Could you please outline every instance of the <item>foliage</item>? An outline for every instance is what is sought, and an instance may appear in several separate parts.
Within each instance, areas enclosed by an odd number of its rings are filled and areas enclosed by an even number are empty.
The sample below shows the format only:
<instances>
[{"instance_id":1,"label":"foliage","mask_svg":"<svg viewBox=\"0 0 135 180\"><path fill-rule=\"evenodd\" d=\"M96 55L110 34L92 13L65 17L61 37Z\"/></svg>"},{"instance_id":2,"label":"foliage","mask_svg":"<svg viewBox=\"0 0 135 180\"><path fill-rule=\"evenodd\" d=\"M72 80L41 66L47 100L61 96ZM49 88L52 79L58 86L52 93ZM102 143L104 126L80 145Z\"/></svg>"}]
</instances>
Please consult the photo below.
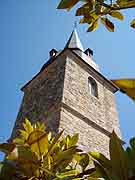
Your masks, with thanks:
<instances>
[{"instance_id":1,"label":"foliage","mask_svg":"<svg viewBox=\"0 0 135 180\"><path fill-rule=\"evenodd\" d=\"M125 149L123 147L123 143L117 136L114 131L111 133L109 147L110 159L106 157L102 154L98 152L93 152L85 153L81 150L77 148L78 134L71 136L62 137L63 130L53 138L51 133L46 133L46 128L43 123L38 122L32 126L29 120L26 119L23 125L24 130L20 130L20 137L13 140L12 142L0 144L0 150L6 154L4 161L0 163L0 180L67 180L85 180L83 179L92 180L96 180L100 178L107 180L135 180L135 138L130 139L130 146ZM92 162L94 166L92 168L91 164Z\"/></svg>"},{"instance_id":2,"label":"foliage","mask_svg":"<svg viewBox=\"0 0 135 180\"><path fill-rule=\"evenodd\" d=\"M115 133L114 131L111 135L110 140L109 147L110 155L110 159L106 158L103 154L95 152L91 152L90 154L93 158L95 166L95 171L92 173L91 173L89 178L91 179L96 178L103 178L106 180L135 180L135 138L132 138L130 141L130 147L129 147L125 150L122 145L122 141L119 139Z\"/></svg>"},{"instance_id":3,"label":"foliage","mask_svg":"<svg viewBox=\"0 0 135 180\"><path fill-rule=\"evenodd\" d=\"M86 23L88 24L88 30L86 31L90 32L95 30L98 28L100 21L110 32L114 32L115 28L115 27L114 23L111 22L110 17L115 18L122 21L123 19L124 21L124 16L122 12L120 12L124 9L126 9L135 8L135 0L61 0L57 8L60 9L65 9L69 11L72 8L78 3L80 2L80 6L76 11L76 16L82 16L82 18L80 21L81 24ZM130 24L131 28L135 28L135 19L133 19Z\"/></svg>"},{"instance_id":4,"label":"foliage","mask_svg":"<svg viewBox=\"0 0 135 180\"><path fill-rule=\"evenodd\" d=\"M13 142L0 144L0 150L5 153L6 156L4 161L0 163L0 180L53 180L66 179L68 176L68 179L81 180L84 175L88 173L88 169L86 172L86 169L90 162L90 156L80 150L77 146L78 138L78 134L71 136L62 137L63 130L53 138L51 133L46 133L46 128L43 123L38 122L32 126L29 120L26 119L23 125L24 130L20 130L20 137L13 140Z\"/></svg>"},{"instance_id":5,"label":"foliage","mask_svg":"<svg viewBox=\"0 0 135 180\"><path fill-rule=\"evenodd\" d=\"M112 80L113 83L120 88L120 91L127 94L128 96L134 100L135 100L135 79L119 79L115 80Z\"/></svg>"}]
</instances>

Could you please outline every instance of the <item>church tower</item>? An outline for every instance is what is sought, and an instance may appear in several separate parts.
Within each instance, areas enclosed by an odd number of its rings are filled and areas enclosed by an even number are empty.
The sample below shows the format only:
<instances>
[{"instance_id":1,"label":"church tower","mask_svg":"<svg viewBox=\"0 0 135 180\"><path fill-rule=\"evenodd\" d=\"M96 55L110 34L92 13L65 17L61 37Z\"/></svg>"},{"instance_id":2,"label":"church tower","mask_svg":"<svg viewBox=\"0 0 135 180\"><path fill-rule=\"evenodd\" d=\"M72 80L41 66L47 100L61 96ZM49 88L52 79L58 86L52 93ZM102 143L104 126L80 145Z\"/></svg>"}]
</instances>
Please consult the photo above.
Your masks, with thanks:
<instances>
[{"instance_id":1,"label":"church tower","mask_svg":"<svg viewBox=\"0 0 135 180\"><path fill-rule=\"evenodd\" d=\"M65 134L70 134L79 133L80 137L79 144L86 150L97 150L107 155L108 149L108 145L110 133L112 133L113 128L120 138L121 135L119 127L119 122L116 107L114 93L119 90L114 84L100 73L98 65L94 62L93 57L93 51L90 49L84 50L77 33L76 29L74 29L65 47L62 51L58 51L55 49L50 50L50 57L48 61L44 64L39 73L35 76L21 89L24 93L24 96L22 102L13 131L12 136L13 137L17 135L17 130L22 124L22 123L26 117L34 123L40 120L46 123L47 127L52 131L56 133L62 129L64 129Z\"/></svg>"}]
</instances>

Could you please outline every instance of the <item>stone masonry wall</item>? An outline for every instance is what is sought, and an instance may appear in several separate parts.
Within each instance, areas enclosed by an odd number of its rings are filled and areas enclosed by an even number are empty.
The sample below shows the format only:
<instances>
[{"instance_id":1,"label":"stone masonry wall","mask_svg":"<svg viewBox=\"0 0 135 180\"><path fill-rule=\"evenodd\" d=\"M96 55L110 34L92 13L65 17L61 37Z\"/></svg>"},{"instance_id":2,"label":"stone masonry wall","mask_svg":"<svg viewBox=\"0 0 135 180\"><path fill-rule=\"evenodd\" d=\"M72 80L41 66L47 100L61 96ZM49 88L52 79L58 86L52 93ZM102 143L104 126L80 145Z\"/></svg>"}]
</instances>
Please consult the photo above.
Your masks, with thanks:
<instances>
[{"instance_id":1,"label":"stone masonry wall","mask_svg":"<svg viewBox=\"0 0 135 180\"><path fill-rule=\"evenodd\" d=\"M79 133L79 141L78 143L80 148L87 152L90 151L95 151L102 152L104 155L109 156L109 149L108 151L109 145L109 137L105 135L105 134L101 132L97 129L93 127L87 122L82 119L81 119L75 115L70 111L64 108L62 108L61 113L60 129L63 129L64 126L64 133L65 135Z\"/></svg>"},{"instance_id":2,"label":"stone masonry wall","mask_svg":"<svg viewBox=\"0 0 135 180\"><path fill-rule=\"evenodd\" d=\"M85 64L78 59L72 54L68 52L68 56L66 62L66 67L64 84L63 99L62 101L70 107L74 109L86 117L89 118L90 121L94 122L106 130L110 132L114 129L117 133L120 137L121 135L119 125L118 115L117 113L115 101L115 97L113 93L106 85L105 82L101 81L101 79L98 79L96 75L90 71ZM88 78L90 77L94 78L97 84L98 88L98 98L95 97L90 94L88 86Z\"/></svg>"},{"instance_id":3,"label":"stone masonry wall","mask_svg":"<svg viewBox=\"0 0 135 180\"><path fill-rule=\"evenodd\" d=\"M91 72L85 64L75 57L73 53L68 53L68 56L66 60L66 65L63 96L62 103L63 101L63 107L61 113L60 128L64 127L66 134L72 134L76 132L80 133L80 144L87 148L91 150L98 150L108 156L108 145L110 132L114 129L120 138L121 136L119 125L118 116L116 108L115 99L114 95L104 82ZM97 83L98 89L98 99L90 94L88 86L88 77L93 77Z\"/></svg>"},{"instance_id":4,"label":"stone masonry wall","mask_svg":"<svg viewBox=\"0 0 135 180\"><path fill-rule=\"evenodd\" d=\"M18 114L16 122L13 130L12 137L16 136L17 132L17 129L20 128L25 118L27 118L33 122L33 123L40 120L45 122L47 124L48 128L56 132L57 132L59 127L60 113L60 105L62 97L65 69L65 63L64 59L66 59L63 54L46 67L40 74L27 85L24 89L24 96L20 110Z\"/></svg>"},{"instance_id":5,"label":"stone masonry wall","mask_svg":"<svg viewBox=\"0 0 135 180\"><path fill-rule=\"evenodd\" d=\"M65 129L65 134L69 134L80 133L80 138L79 143L84 149L89 150L97 150L102 152L106 155L108 155L108 145L110 132L114 129L120 137L121 136L119 126L118 117L116 109L115 100L114 94L103 79L99 77L91 71L91 68L78 58L69 50L66 50L60 55L50 64L35 78L28 84L23 88L24 94L23 100L17 118L13 131L12 136L13 137L17 136L17 131L21 126L25 118L29 119L33 122L39 121L39 120L43 121L47 124L48 128L56 133L61 129ZM97 83L98 87L98 98L92 96L89 91L88 84L88 77L93 77Z\"/></svg>"}]
</instances>

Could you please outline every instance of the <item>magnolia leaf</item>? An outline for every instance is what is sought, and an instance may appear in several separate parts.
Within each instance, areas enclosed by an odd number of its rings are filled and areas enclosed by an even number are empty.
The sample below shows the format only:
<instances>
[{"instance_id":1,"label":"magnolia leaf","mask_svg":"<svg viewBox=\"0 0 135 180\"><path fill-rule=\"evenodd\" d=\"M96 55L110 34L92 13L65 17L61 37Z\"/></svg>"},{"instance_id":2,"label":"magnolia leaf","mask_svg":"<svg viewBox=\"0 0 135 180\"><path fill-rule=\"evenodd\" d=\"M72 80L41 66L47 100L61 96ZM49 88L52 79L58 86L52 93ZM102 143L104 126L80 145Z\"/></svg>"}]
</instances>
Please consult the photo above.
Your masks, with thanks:
<instances>
[{"instance_id":1,"label":"magnolia leaf","mask_svg":"<svg viewBox=\"0 0 135 180\"><path fill-rule=\"evenodd\" d=\"M74 6L80 1L78 0L61 0L61 1L58 6L57 9L70 9Z\"/></svg>"},{"instance_id":2,"label":"magnolia leaf","mask_svg":"<svg viewBox=\"0 0 135 180\"><path fill-rule=\"evenodd\" d=\"M7 154L11 152L12 152L16 145L13 143L3 143L1 144L0 145L0 151L1 151Z\"/></svg>"},{"instance_id":3,"label":"magnolia leaf","mask_svg":"<svg viewBox=\"0 0 135 180\"><path fill-rule=\"evenodd\" d=\"M126 151L125 153L123 146L122 148L122 143L120 139L117 136L114 131L113 131L111 135L110 140L109 146L110 156L112 167L113 172L115 172L119 178L119 180L128 180L128 169L127 160Z\"/></svg>"},{"instance_id":4,"label":"magnolia leaf","mask_svg":"<svg viewBox=\"0 0 135 180\"><path fill-rule=\"evenodd\" d=\"M14 141L13 142L17 144L23 145L25 141L23 140L25 139L20 138L16 138L12 140Z\"/></svg>"},{"instance_id":5,"label":"magnolia leaf","mask_svg":"<svg viewBox=\"0 0 135 180\"><path fill-rule=\"evenodd\" d=\"M68 146L71 147L76 145L79 139L79 134L77 132L76 134L71 137L70 137L69 141Z\"/></svg>"},{"instance_id":6,"label":"magnolia leaf","mask_svg":"<svg viewBox=\"0 0 135 180\"><path fill-rule=\"evenodd\" d=\"M90 24L92 21L93 20L89 17L83 17L82 20L81 18L79 23L82 24L86 23Z\"/></svg>"},{"instance_id":7,"label":"magnolia leaf","mask_svg":"<svg viewBox=\"0 0 135 180\"><path fill-rule=\"evenodd\" d=\"M21 138L21 139L26 140L27 140L28 136L29 136L28 132L27 132L23 130L19 130Z\"/></svg>"},{"instance_id":8,"label":"magnolia leaf","mask_svg":"<svg viewBox=\"0 0 135 180\"><path fill-rule=\"evenodd\" d=\"M64 148L68 149L69 147L70 136L68 134L65 139L65 143L66 147Z\"/></svg>"},{"instance_id":9,"label":"magnolia leaf","mask_svg":"<svg viewBox=\"0 0 135 180\"><path fill-rule=\"evenodd\" d=\"M103 167L106 167L111 168L111 163L109 159L108 159L102 154L98 152L91 152L89 153L92 157L93 158L99 162Z\"/></svg>"},{"instance_id":10,"label":"magnolia leaf","mask_svg":"<svg viewBox=\"0 0 135 180\"><path fill-rule=\"evenodd\" d=\"M116 80L111 80L115 85L119 87L121 92L124 93L125 93L131 98L134 100L135 100L135 79L118 79Z\"/></svg>"},{"instance_id":11,"label":"magnolia leaf","mask_svg":"<svg viewBox=\"0 0 135 180\"><path fill-rule=\"evenodd\" d=\"M46 127L44 123L43 122L39 122L39 120L35 125L35 129L39 130L44 132L46 129Z\"/></svg>"},{"instance_id":12,"label":"magnolia leaf","mask_svg":"<svg viewBox=\"0 0 135 180\"><path fill-rule=\"evenodd\" d=\"M53 150L57 144L64 131L63 129L59 134L57 134L55 138L53 140L50 147L49 148L48 153L44 156L46 157L44 157L45 159L48 154L49 152L49 154L53 152Z\"/></svg>"},{"instance_id":13,"label":"magnolia leaf","mask_svg":"<svg viewBox=\"0 0 135 180\"><path fill-rule=\"evenodd\" d=\"M61 166L62 166L63 163L66 163L66 166L72 161L74 154L78 152L79 151L75 145L74 147L72 147L66 150L62 151L61 151L57 154L58 155L54 157L53 167L57 168Z\"/></svg>"},{"instance_id":14,"label":"magnolia leaf","mask_svg":"<svg viewBox=\"0 0 135 180\"><path fill-rule=\"evenodd\" d=\"M0 163L0 180L13 180L13 176L16 174L16 170L15 163L12 163L6 160L4 160L4 161Z\"/></svg>"},{"instance_id":15,"label":"magnolia leaf","mask_svg":"<svg viewBox=\"0 0 135 180\"><path fill-rule=\"evenodd\" d=\"M76 16L80 16L84 15L88 17L89 16L89 12L93 9L93 4L91 0L90 3L87 3L82 6L81 7L77 9L76 14Z\"/></svg>"},{"instance_id":16,"label":"magnolia leaf","mask_svg":"<svg viewBox=\"0 0 135 180\"><path fill-rule=\"evenodd\" d=\"M122 13L118 11L113 11L109 13L109 15L120 20L124 20L124 17Z\"/></svg>"},{"instance_id":17,"label":"magnolia leaf","mask_svg":"<svg viewBox=\"0 0 135 180\"><path fill-rule=\"evenodd\" d=\"M130 141L130 145L135 152L135 137L133 138L131 138Z\"/></svg>"},{"instance_id":18,"label":"magnolia leaf","mask_svg":"<svg viewBox=\"0 0 135 180\"><path fill-rule=\"evenodd\" d=\"M114 32L115 26L114 28L114 24L107 18L103 18L102 16L101 20L102 24L111 32Z\"/></svg>"},{"instance_id":19,"label":"magnolia leaf","mask_svg":"<svg viewBox=\"0 0 135 180\"><path fill-rule=\"evenodd\" d=\"M95 20L93 21L95 22L92 22L87 30L87 32L95 31L98 27L99 23L98 25L98 19L97 19Z\"/></svg>"},{"instance_id":20,"label":"magnolia leaf","mask_svg":"<svg viewBox=\"0 0 135 180\"><path fill-rule=\"evenodd\" d=\"M25 121L25 123L23 123L23 126L26 132L29 134L33 131L33 126L32 126L30 121L26 118Z\"/></svg>"},{"instance_id":21,"label":"magnolia leaf","mask_svg":"<svg viewBox=\"0 0 135 180\"><path fill-rule=\"evenodd\" d=\"M26 174L25 175L31 176L35 174L36 174L36 170L39 168L40 164L35 153L33 153L29 147L21 146L17 146L12 152L7 155L6 159L11 161L15 160L15 161L18 165L19 167L17 168L21 169L22 172Z\"/></svg>"},{"instance_id":22,"label":"magnolia leaf","mask_svg":"<svg viewBox=\"0 0 135 180\"><path fill-rule=\"evenodd\" d=\"M133 19L130 24L131 27L134 28L135 28L135 19Z\"/></svg>"},{"instance_id":23,"label":"magnolia leaf","mask_svg":"<svg viewBox=\"0 0 135 180\"><path fill-rule=\"evenodd\" d=\"M81 154L76 153L74 156L74 158L77 162L78 164L79 162L82 158Z\"/></svg>"},{"instance_id":24,"label":"magnolia leaf","mask_svg":"<svg viewBox=\"0 0 135 180\"><path fill-rule=\"evenodd\" d=\"M132 147L127 147L126 151L128 159L128 167L133 174L134 174L135 170L135 138L131 138L133 139L130 139L130 146Z\"/></svg>"},{"instance_id":25,"label":"magnolia leaf","mask_svg":"<svg viewBox=\"0 0 135 180\"><path fill-rule=\"evenodd\" d=\"M11 160L16 160L18 157L18 148L16 147L11 151L13 152L8 153L6 157L6 159Z\"/></svg>"},{"instance_id":26,"label":"magnolia leaf","mask_svg":"<svg viewBox=\"0 0 135 180\"><path fill-rule=\"evenodd\" d=\"M108 170L107 170L105 166L102 166L96 162L94 162L95 168L93 168L93 170L89 175L88 180L100 180L98 179L112 180L111 175L113 174L110 174Z\"/></svg>"},{"instance_id":27,"label":"magnolia leaf","mask_svg":"<svg viewBox=\"0 0 135 180\"><path fill-rule=\"evenodd\" d=\"M40 168L40 169L49 175L55 177L55 176L54 172L51 171L45 168L41 167Z\"/></svg>"},{"instance_id":28,"label":"magnolia leaf","mask_svg":"<svg viewBox=\"0 0 135 180\"><path fill-rule=\"evenodd\" d=\"M63 173L57 174L57 177L61 179L68 177L74 176L80 173L80 171L78 170L70 170L72 171L68 171Z\"/></svg>"},{"instance_id":29,"label":"magnolia leaf","mask_svg":"<svg viewBox=\"0 0 135 180\"><path fill-rule=\"evenodd\" d=\"M83 170L83 172L86 168L90 163L90 159L88 154L84 153L83 153L79 155L81 156L81 158L79 162L79 164L82 168Z\"/></svg>"},{"instance_id":30,"label":"magnolia leaf","mask_svg":"<svg viewBox=\"0 0 135 180\"><path fill-rule=\"evenodd\" d=\"M49 146L48 142L48 138L47 134L42 131L38 130L34 130L29 136L26 142L27 142L27 143L31 148L32 151L36 153L39 158L41 158L41 156L45 155L48 151L48 146Z\"/></svg>"}]
</instances>

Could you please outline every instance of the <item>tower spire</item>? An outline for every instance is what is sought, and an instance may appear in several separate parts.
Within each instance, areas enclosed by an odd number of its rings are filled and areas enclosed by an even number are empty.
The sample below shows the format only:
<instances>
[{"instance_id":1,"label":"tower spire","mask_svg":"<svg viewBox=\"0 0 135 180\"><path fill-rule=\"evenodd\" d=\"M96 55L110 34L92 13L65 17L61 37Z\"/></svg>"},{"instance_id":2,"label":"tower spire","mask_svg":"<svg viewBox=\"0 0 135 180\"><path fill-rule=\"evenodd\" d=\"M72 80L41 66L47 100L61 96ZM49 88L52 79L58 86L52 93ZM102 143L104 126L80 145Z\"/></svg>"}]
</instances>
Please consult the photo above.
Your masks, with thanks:
<instances>
[{"instance_id":1,"label":"tower spire","mask_svg":"<svg viewBox=\"0 0 135 180\"><path fill-rule=\"evenodd\" d=\"M80 40L76 29L77 25L75 21L74 28L68 41L65 47L66 48L77 49L81 49L79 50L84 51L83 47Z\"/></svg>"}]
</instances>

